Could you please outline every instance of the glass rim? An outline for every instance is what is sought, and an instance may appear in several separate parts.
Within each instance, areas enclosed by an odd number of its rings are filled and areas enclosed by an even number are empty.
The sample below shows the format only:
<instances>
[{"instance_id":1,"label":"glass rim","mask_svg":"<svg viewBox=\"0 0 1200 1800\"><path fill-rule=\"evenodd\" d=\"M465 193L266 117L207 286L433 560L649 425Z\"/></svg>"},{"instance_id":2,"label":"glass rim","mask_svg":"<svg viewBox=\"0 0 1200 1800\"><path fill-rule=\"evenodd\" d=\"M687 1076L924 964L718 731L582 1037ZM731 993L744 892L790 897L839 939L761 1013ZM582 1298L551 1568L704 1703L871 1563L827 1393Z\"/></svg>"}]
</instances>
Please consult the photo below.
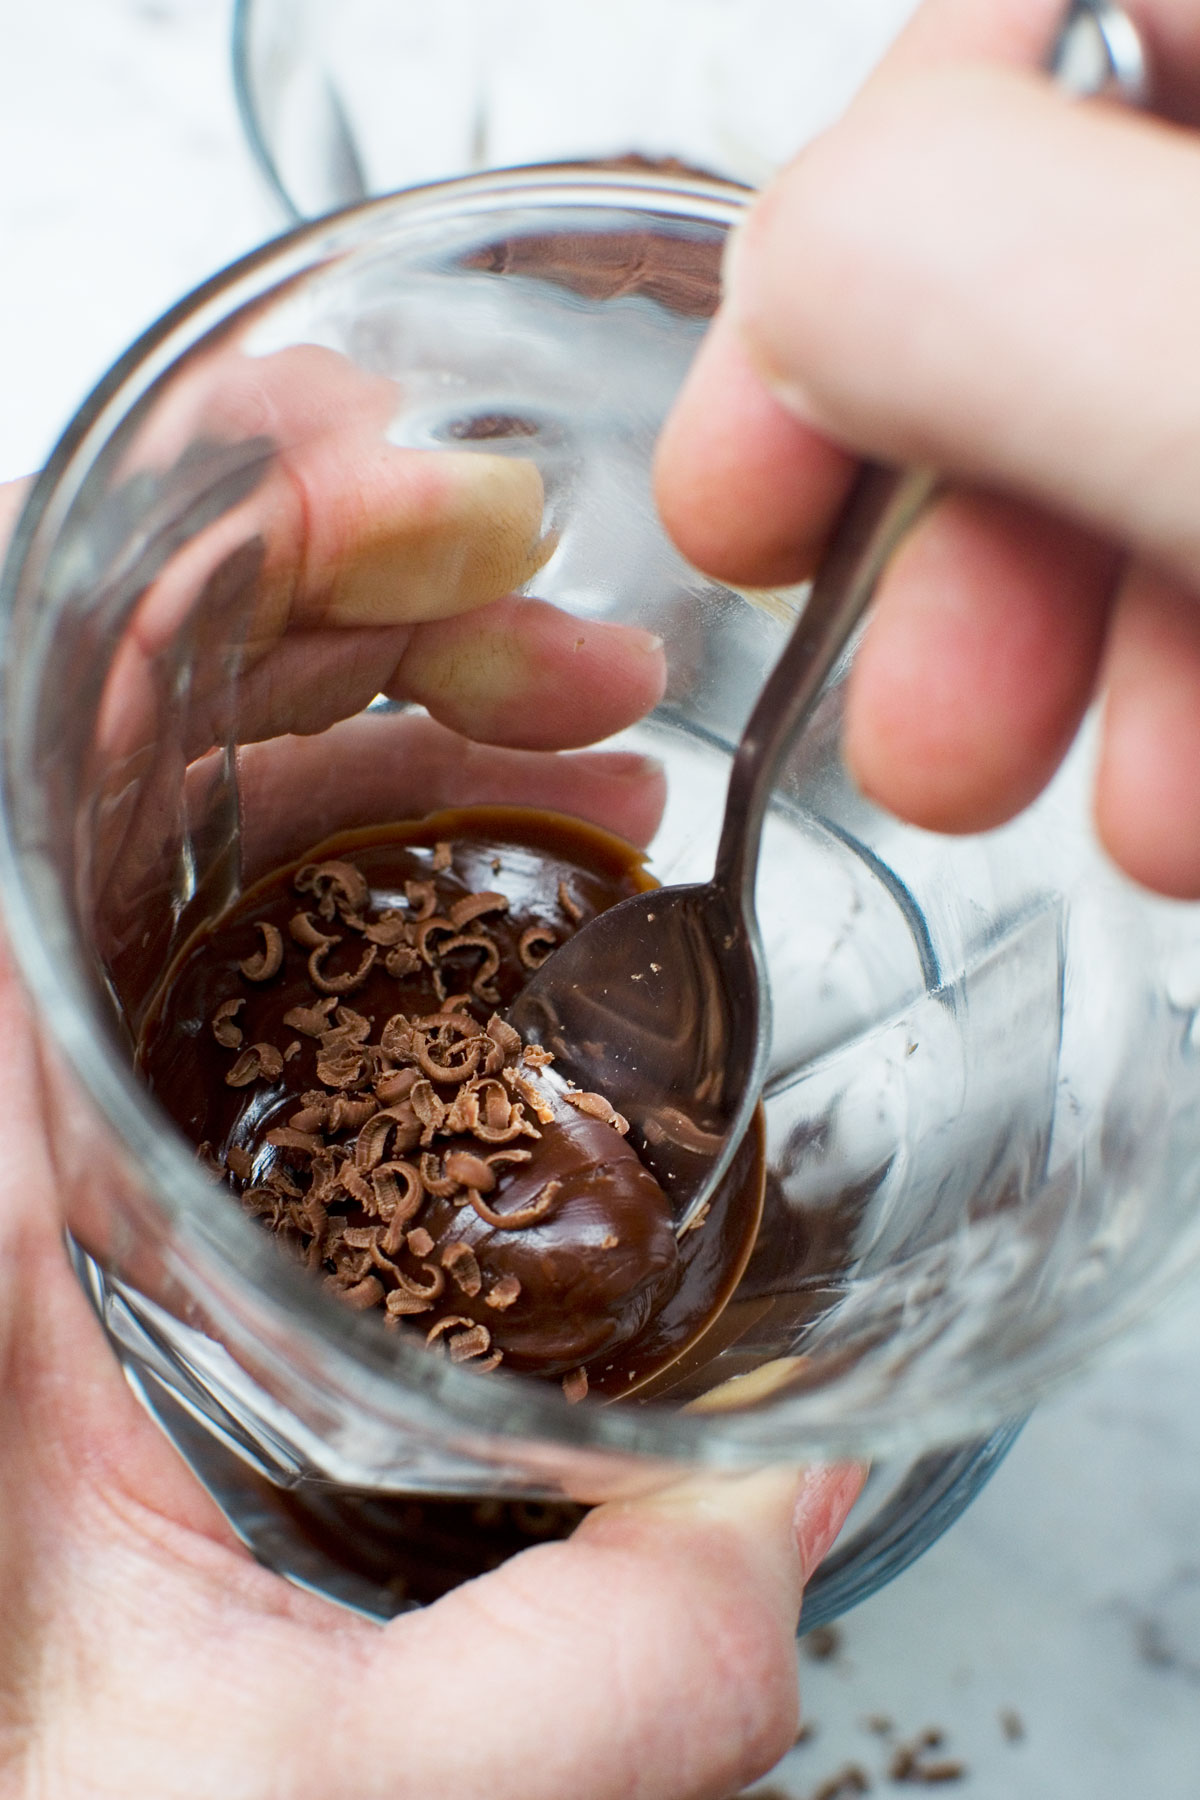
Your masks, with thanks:
<instances>
[{"instance_id":1,"label":"glass rim","mask_svg":"<svg viewBox=\"0 0 1200 1800\"><path fill-rule=\"evenodd\" d=\"M255 85L251 76L250 31L252 0L235 0L230 43L232 82L236 107L243 134L259 173L288 220L299 223L304 217L289 193L263 131L255 96Z\"/></svg>"}]
</instances>

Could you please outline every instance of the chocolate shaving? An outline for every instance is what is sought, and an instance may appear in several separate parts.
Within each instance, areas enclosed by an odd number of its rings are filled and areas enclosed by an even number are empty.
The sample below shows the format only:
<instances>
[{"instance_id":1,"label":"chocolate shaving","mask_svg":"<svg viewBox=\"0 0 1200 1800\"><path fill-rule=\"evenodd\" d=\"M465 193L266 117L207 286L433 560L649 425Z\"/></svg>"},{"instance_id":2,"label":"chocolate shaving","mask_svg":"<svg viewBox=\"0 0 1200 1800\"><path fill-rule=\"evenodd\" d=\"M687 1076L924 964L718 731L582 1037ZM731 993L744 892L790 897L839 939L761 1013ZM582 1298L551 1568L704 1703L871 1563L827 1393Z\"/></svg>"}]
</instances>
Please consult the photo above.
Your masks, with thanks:
<instances>
[{"instance_id":1,"label":"chocolate shaving","mask_svg":"<svg viewBox=\"0 0 1200 1800\"><path fill-rule=\"evenodd\" d=\"M474 1323L469 1331L452 1334L448 1340L449 1357L452 1363L458 1364L487 1354L491 1346L491 1335L487 1326L481 1323Z\"/></svg>"},{"instance_id":2,"label":"chocolate shaving","mask_svg":"<svg viewBox=\"0 0 1200 1800\"><path fill-rule=\"evenodd\" d=\"M519 1095L523 1101L531 1107L540 1124L552 1123L554 1116L554 1108L547 1096L534 1082L522 1076L517 1070L505 1068L504 1077Z\"/></svg>"},{"instance_id":3,"label":"chocolate shaving","mask_svg":"<svg viewBox=\"0 0 1200 1800\"><path fill-rule=\"evenodd\" d=\"M241 1202L246 1211L255 1216L270 1215L272 1227L277 1228L281 1221L282 1197L271 1187L264 1185L257 1185L245 1189L241 1196Z\"/></svg>"},{"instance_id":4,"label":"chocolate shaving","mask_svg":"<svg viewBox=\"0 0 1200 1800\"><path fill-rule=\"evenodd\" d=\"M289 934L299 946L310 950L318 948L322 945L331 945L342 942L340 936L322 932L310 912L301 911L293 915L289 922Z\"/></svg>"},{"instance_id":5,"label":"chocolate shaving","mask_svg":"<svg viewBox=\"0 0 1200 1800\"><path fill-rule=\"evenodd\" d=\"M837 1625L818 1625L803 1635L800 1641L802 1649L811 1660L822 1662L833 1661L840 1655L842 1647L842 1633Z\"/></svg>"},{"instance_id":6,"label":"chocolate shaving","mask_svg":"<svg viewBox=\"0 0 1200 1800\"><path fill-rule=\"evenodd\" d=\"M524 967L532 971L542 966L557 943L556 935L551 928L534 925L524 930L518 943L518 955ZM537 946L546 946L539 954Z\"/></svg>"},{"instance_id":7,"label":"chocolate shaving","mask_svg":"<svg viewBox=\"0 0 1200 1800\"><path fill-rule=\"evenodd\" d=\"M341 1297L355 1309L364 1311L379 1305L384 1297L384 1290L378 1278L373 1275L367 1275L353 1286L342 1291Z\"/></svg>"},{"instance_id":8,"label":"chocolate shaving","mask_svg":"<svg viewBox=\"0 0 1200 1800\"><path fill-rule=\"evenodd\" d=\"M348 1159L340 1165L337 1174L337 1185L356 1202L368 1211L376 1211L376 1189L352 1161Z\"/></svg>"},{"instance_id":9,"label":"chocolate shaving","mask_svg":"<svg viewBox=\"0 0 1200 1800\"><path fill-rule=\"evenodd\" d=\"M240 1180L249 1181L253 1170L253 1156L243 1147L234 1145L228 1148L225 1159L227 1168Z\"/></svg>"},{"instance_id":10,"label":"chocolate shaving","mask_svg":"<svg viewBox=\"0 0 1200 1800\"><path fill-rule=\"evenodd\" d=\"M448 916L455 929L460 931L477 919L491 913L508 911L509 898L501 892L485 891L469 895L455 902L448 910Z\"/></svg>"},{"instance_id":11,"label":"chocolate shaving","mask_svg":"<svg viewBox=\"0 0 1200 1800\"><path fill-rule=\"evenodd\" d=\"M305 1197L304 1192L287 1167L281 1163L276 1163L270 1168L265 1178L265 1185L272 1189L278 1195L282 1195L292 1199L301 1199Z\"/></svg>"},{"instance_id":12,"label":"chocolate shaving","mask_svg":"<svg viewBox=\"0 0 1200 1800\"><path fill-rule=\"evenodd\" d=\"M379 1239L379 1227L354 1227L343 1225L341 1239L349 1248L372 1250Z\"/></svg>"},{"instance_id":13,"label":"chocolate shaving","mask_svg":"<svg viewBox=\"0 0 1200 1800\"><path fill-rule=\"evenodd\" d=\"M403 979L417 970L421 964L421 959L417 950L410 945L398 945L388 951L384 965L387 973L397 979Z\"/></svg>"},{"instance_id":14,"label":"chocolate shaving","mask_svg":"<svg viewBox=\"0 0 1200 1800\"><path fill-rule=\"evenodd\" d=\"M495 1151L489 1153L485 1159L490 1168L495 1169L507 1164L520 1164L527 1163L532 1160L532 1151L520 1148Z\"/></svg>"},{"instance_id":15,"label":"chocolate shaving","mask_svg":"<svg viewBox=\"0 0 1200 1800\"><path fill-rule=\"evenodd\" d=\"M427 1152L421 1155L419 1165L422 1182L427 1192L437 1198L449 1198L462 1185L443 1172L438 1158L433 1152Z\"/></svg>"},{"instance_id":16,"label":"chocolate shaving","mask_svg":"<svg viewBox=\"0 0 1200 1800\"><path fill-rule=\"evenodd\" d=\"M318 897L318 907L322 917L332 920L335 910L359 915L369 902L370 890L365 878L353 864L338 859L316 865L304 865L292 880L296 892L312 892Z\"/></svg>"},{"instance_id":17,"label":"chocolate shaving","mask_svg":"<svg viewBox=\"0 0 1200 1800\"><path fill-rule=\"evenodd\" d=\"M547 1181L534 1201L528 1206L503 1214L497 1212L488 1205L476 1189L468 1189L467 1200L481 1219L494 1229L503 1230L525 1229L536 1224L546 1217L554 1207L562 1186L562 1182L552 1179Z\"/></svg>"},{"instance_id":18,"label":"chocolate shaving","mask_svg":"<svg viewBox=\"0 0 1200 1800\"><path fill-rule=\"evenodd\" d=\"M367 940L385 948L389 948L410 943L411 933L409 922L398 912L390 911L366 926L364 934Z\"/></svg>"},{"instance_id":19,"label":"chocolate shaving","mask_svg":"<svg viewBox=\"0 0 1200 1800\"><path fill-rule=\"evenodd\" d=\"M422 1273L429 1277L428 1284L421 1284L401 1270L396 1270L397 1291L410 1301L418 1301L424 1303L418 1310L426 1310L441 1296L445 1288L445 1277L442 1271L431 1263L420 1264ZM399 1305L394 1305L390 1294L387 1303L391 1311L400 1312L412 1309Z\"/></svg>"},{"instance_id":20,"label":"chocolate shaving","mask_svg":"<svg viewBox=\"0 0 1200 1800\"><path fill-rule=\"evenodd\" d=\"M809 1800L850 1800L854 1796L869 1793L871 1786L871 1781L865 1770L859 1764L849 1764L826 1780L816 1789Z\"/></svg>"},{"instance_id":21,"label":"chocolate shaving","mask_svg":"<svg viewBox=\"0 0 1200 1800\"><path fill-rule=\"evenodd\" d=\"M506 1059L513 1058L522 1052L523 1042L518 1032L498 1014L493 1013L485 1029L488 1037L496 1044Z\"/></svg>"},{"instance_id":22,"label":"chocolate shaving","mask_svg":"<svg viewBox=\"0 0 1200 1800\"><path fill-rule=\"evenodd\" d=\"M435 951L430 944L431 938L444 934L451 936L455 936L455 928L448 918L436 915L421 921L414 929L414 942L422 960L432 969L440 952Z\"/></svg>"},{"instance_id":23,"label":"chocolate shaving","mask_svg":"<svg viewBox=\"0 0 1200 1800\"><path fill-rule=\"evenodd\" d=\"M413 1022L403 1013L395 1013L385 1022L380 1039L380 1047L384 1056L394 1062L408 1062L415 1061L414 1041L415 1029Z\"/></svg>"},{"instance_id":24,"label":"chocolate shaving","mask_svg":"<svg viewBox=\"0 0 1200 1800\"><path fill-rule=\"evenodd\" d=\"M324 994L344 995L353 992L366 981L378 955L378 947L372 944L366 947L356 970L333 976L325 976L322 967L324 960L336 943L340 943L340 937L311 951L308 961L309 978L317 989Z\"/></svg>"},{"instance_id":25,"label":"chocolate shaving","mask_svg":"<svg viewBox=\"0 0 1200 1800\"><path fill-rule=\"evenodd\" d=\"M580 1367L566 1373L562 1378L562 1390L568 1404L577 1404L586 1398L589 1385L586 1368Z\"/></svg>"},{"instance_id":26,"label":"chocolate shaving","mask_svg":"<svg viewBox=\"0 0 1200 1800\"><path fill-rule=\"evenodd\" d=\"M521 1290L520 1278L512 1274L506 1274L497 1279L484 1298L484 1304L499 1311L507 1310L519 1297Z\"/></svg>"},{"instance_id":27,"label":"chocolate shaving","mask_svg":"<svg viewBox=\"0 0 1200 1800\"><path fill-rule=\"evenodd\" d=\"M390 1070L376 1078L373 1084L373 1090L378 1100L388 1107L410 1095L419 1078L418 1071L412 1067Z\"/></svg>"},{"instance_id":28,"label":"chocolate shaving","mask_svg":"<svg viewBox=\"0 0 1200 1800\"><path fill-rule=\"evenodd\" d=\"M289 1117L288 1124L295 1130L306 1133L322 1132L328 1123L329 1109L327 1103L305 1105Z\"/></svg>"},{"instance_id":29,"label":"chocolate shaving","mask_svg":"<svg viewBox=\"0 0 1200 1800\"><path fill-rule=\"evenodd\" d=\"M473 1081L460 1086L446 1114L442 1129L448 1135L471 1135L475 1133L479 1124L480 1108L477 1082Z\"/></svg>"},{"instance_id":30,"label":"chocolate shaving","mask_svg":"<svg viewBox=\"0 0 1200 1800\"><path fill-rule=\"evenodd\" d=\"M372 1198L370 1205L389 1226L388 1240L391 1249L399 1249L401 1230L419 1211L424 1199L424 1185L416 1168L405 1159L379 1164L371 1173Z\"/></svg>"},{"instance_id":31,"label":"chocolate shaving","mask_svg":"<svg viewBox=\"0 0 1200 1800\"><path fill-rule=\"evenodd\" d=\"M581 1113L614 1127L623 1137L630 1129L628 1120L615 1110L605 1097L597 1093L572 1090L564 1093L565 1100Z\"/></svg>"},{"instance_id":32,"label":"chocolate shaving","mask_svg":"<svg viewBox=\"0 0 1200 1800\"><path fill-rule=\"evenodd\" d=\"M336 1032L338 1037L356 1044L365 1044L370 1037L372 1029L372 1020L347 1005L338 1003L334 1015L336 1023L325 1035L331 1040Z\"/></svg>"},{"instance_id":33,"label":"chocolate shaving","mask_svg":"<svg viewBox=\"0 0 1200 1800\"><path fill-rule=\"evenodd\" d=\"M232 1087L246 1086L260 1077L268 1081L275 1081L283 1071L283 1055L272 1045L258 1042L242 1052L225 1076L225 1083Z\"/></svg>"},{"instance_id":34,"label":"chocolate shaving","mask_svg":"<svg viewBox=\"0 0 1200 1800\"><path fill-rule=\"evenodd\" d=\"M435 1134L442 1126L447 1114L447 1107L437 1094L429 1080L420 1080L413 1086L409 1103L416 1118L423 1127L420 1142L427 1147Z\"/></svg>"},{"instance_id":35,"label":"chocolate shaving","mask_svg":"<svg viewBox=\"0 0 1200 1800\"><path fill-rule=\"evenodd\" d=\"M332 1089L345 1089L361 1078L366 1061L360 1048L342 1039L337 1039L334 1043L324 1046L316 1058L316 1071L318 1079L326 1086Z\"/></svg>"},{"instance_id":36,"label":"chocolate shaving","mask_svg":"<svg viewBox=\"0 0 1200 1800\"><path fill-rule=\"evenodd\" d=\"M438 841L435 845L431 865L434 870L440 872L450 869L453 861L452 848L450 842Z\"/></svg>"},{"instance_id":37,"label":"chocolate shaving","mask_svg":"<svg viewBox=\"0 0 1200 1800\"><path fill-rule=\"evenodd\" d=\"M405 895L411 909L414 923L425 920L433 916L437 903L436 887L432 881L405 881Z\"/></svg>"},{"instance_id":38,"label":"chocolate shaving","mask_svg":"<svg viewBox=\"0 0 1200 1800\"><path fill-rule=\"evenodd\" d=\"M899 1744L894 1751L888 1766L889 1779L898 1784L938 1785L963 1780L967 1772L965 1764L958 1759L946 1758L930 1760L929 1752L943 1746L945 1733L936 1728L928 1728L909 1743Z\"/></svg>"},{"instance_id":39,"label":"chocolate shaving","mask_svg":"<svg viewBox=\"0 0 1200 1800\"><path fill-rule=\"evenodd\" d=\"M242 1028L234 1022L236 1013L245 1005L244 996L222 1002L216 1009L211 1020L211 1028L214 1038L222 1048L231 1049L238 1048L243 1043L244 1035Z\"/></svg>"},{"instance_id":40,"label":"chocolate shaving","mask_svg":"<svg viewBox=\"0 0 1200 1800\"><path fill-rule=\"evenodd\" d=\"M474 1321L464 1316L448 1314L442 1317L428 1330L425 1341L427 1347L432 1347L441 1337L454 1330L473 1328Z\"/></svg>"},{"instance_id":41,"label":"chocolate shaving","mask_svg":"<svg viewBox=\"0 0 1200 1800\"><path fill-rule=\"evenodd\" d=\"M309 1195L318 1199L324 1204L333 1199L338 1191L338 1167L332 1154L328 1148L324 1146L317 1150L312 1159Z\"/></svg>"},{"instance_id":42,"label":"chocolate shaving","mask_svg":"<svg viewBox=\"0 0 1200 1800\"><path fill-rule=\"evenodd\" d=\"M308 1005L293 1007L283 1015L283 1024L309 1037L318 1038L328 1029L329 1015L338 1003L335 996Z\"/></svg>"},{"instance_id":43,"label":"chocolate shaving","mask_svg":"<svg viewBox=\"0 0 1200 1800\"><path fill-rule=\"evenodd\" d=\"M390 1138L397 1149L412 1149L420 1142L421 1129L410 1103L402 1102L398 1105L384 1109L374 1115L360 1131L355 1147L354 1159L359 1169L370 1170L382 1162Z\"/></svg>"},{"instance_id":44,"label":"chocolate shaving","mask_svg":"<svg viewBox=\"0 0 1200 1800\"><path fill-rule=\"evenodd\" d=\"M410 1290L406 1284L391 1290L387 1295L385 1305L388 1314L394 1317L419 1315L430 1310L433 1303L431 1298L425 1296L418 1290Z\"/></svg>"},{"instance_id":45,"label":"chocolate shaving","mask_svg":"<svg viewBox=\"0 0 1200 1800\"><path fill-rule=\"evenodd\" d=\"M478 1034L479 1029L471 1018L463 1016L462 1007L469 1004L470 996L466 995L447 1000L436 1013L416 1017L411 1021L415 1029L426 1033L435 1032L445 1026Z\"/></svg>"},{"instance_id":46,"label":"chocolate shaving","mask_svg":"<svg viewBox=\"0 0 1200 1800\"><path fill-rule=\"evenodd\" d=\"M457 1184L475 1188L481 1193L488 1193L496 1187L497 1177L489 1161L469 1151L463 1150L454 1150L445 1155L444 1166L446 1175Z\"/></svg>"},{"instance_id":47,"label":"chocolate shaving","mask_svg":"<svg viewBox=\"0 0 1200 1800\"><path fill-rule=\"evenodd\" d=\"M369 1095L353 1096L340 1092L334 1096L328 1111L327 1129L334 1132L343 1131L357 1132L380 1109L378 1100Z\"/></svg>"},{"instance_id":48,"label":"chocolate shaving","mask_svg":"<svg viewBox=\"0 0 1200 1800\"><path fill-rule=\"evenodd\" d=\"M255 954L239 963L240 973L251 982L264 982L278 973L283 963L284 951L282 935L277 926L270 922L259 921L256 926L262 937L262 947Z\"/></svg>"},{"instance_id":49,"label":"chocolate shaving","mask_svg":"<svg viewBox=\"0 0 1200 1800\"><path fill-rule=\"evenodd\" d=\"M500 952L493 940L484 933L471 934L460 934L452 938L440 947L438 954L442 959L458 951L471 950L483 952L483 962L472 980L471 987L473 992L489 1004L495 1004L499 997L495 987L490 985L500 966Z\"/></svg>"},{"instance_id":50,"label":"chocolate shaving","mask_svg":"<svg viewBox=\"0 0 1200 1800\"><path fill-rule=\"evenodd\" d=\"M521 1110L510 1100L500 1082L480 1082L478 1092L484 1106L484 1121L490 1130L506 1130L513 1121L513 1114Z\"/></svg>"},{"instance_id":51,"label":"chocolate shaving","mask_svg":"<svg viewBox=\"0 0 1200 1800\"><path fill-rule=\"evenodd\" d=\"M524 1047L522 1054L522 1061L526 1066L536 1069L540 1069L550 1066L555 1060L554 1055L543 1047L535 1044L529 1044Z\"/></svg>"},{"instance_id":52,"label":"chocolate shaving","mask_svg":"<svg viewBox=\"0 0 1200 1800\"><path fill-rule=\"evenodd\" d=\"M582 908L575 899L567 886L565 880L559 879L557 891L560 907L574 925L579 925L583 919L584 913Z\"/></svg>"},{"instance_id":53,"label":"chocolate shaving","mask_svg":"<svg viewBox=\"0 0 1200 1800\"><path fill-rule=\"evenodd\" d=\"M511 1101L501 1082L489 1078L479 1082L475 1093L483 1108L483 1117L474 1127L474 1134L486 1143L502 1144L524 1134L537 1139L540 1135L527 1121L520 1105Z\"/></svg>"},{"instance_id":54,"label":"chocolate shaving","mask_svg":"<svg viewBox=\"0 0 1200 1800\"><path fill-rule=\"evenodd\" d=\"M441 1257L442 1264L460 1290L468 1297L475 1297L480 1293L482 1286L482 1276L478 1259L470 1246L461 1241L454 1241L443 1246Z\"/></svg>"},{"instance_id":55,"label":"chocolate shaving","mask_svg":"<svg viewBox=\"0 0 1200 1800\"><path fill-rule=\"evenodd\" d=\"M311 1155L323 1147L322 1139L318 1135L287 1127L275 1127L266 1133L266 1142L276 1148L293 1150L301 1154Z\"/></svg>"},{"instance_id":56,"label":"chocolate shaving","mask_svg":"<svg viewBox=\"0 0 1200 1800\"><path fill-rule=\"evenodd\" d=\"M429 1257L435 1246L434 1240L428 1231L422 1227L418 1227L406 1234L406 1246L411 1255L421 1259Z\"/></svg>"},{"instance_id":57,"label":"chocolate shaving","mask_svg":"<svg viewBox=\"0 0 1200 1800\"><path fill-rule=\"evenodd\" d=\"M455 1025L461 1035L456 1043L448 1022L440 1028L432 1046L425 1031L415 1031L413 1035L413 1050L419 1065L431 1080L455 1085L472 1077L478 1068L484 1040L469 1019L460 1020L453 1014ZM441 1050L446 1060L440 1059L434 1052Z\"/></svg>"}]
</instances>

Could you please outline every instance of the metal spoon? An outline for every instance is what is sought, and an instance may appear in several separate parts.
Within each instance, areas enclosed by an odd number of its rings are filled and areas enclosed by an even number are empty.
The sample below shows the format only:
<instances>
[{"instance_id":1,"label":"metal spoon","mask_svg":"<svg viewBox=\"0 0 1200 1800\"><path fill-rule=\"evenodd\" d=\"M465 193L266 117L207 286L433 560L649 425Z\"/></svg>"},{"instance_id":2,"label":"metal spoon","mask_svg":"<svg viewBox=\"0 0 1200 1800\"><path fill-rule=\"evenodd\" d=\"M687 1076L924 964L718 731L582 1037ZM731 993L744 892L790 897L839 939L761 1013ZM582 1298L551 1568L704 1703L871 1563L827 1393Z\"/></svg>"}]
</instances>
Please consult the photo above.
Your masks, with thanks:
<instances>
[{"instance_id":1,"label":"metal spoon","mask_svg":"<svg viewBox=\"0 0 1200 1800\"><path fill-rule=\"evenodd\" d=\"M800 617L752 712L734 757L713 878L709 883L665 888L633 896L593 920L549 959L508 1015L522 1035L554 1052L558 1069L580 1088L600 1092L631 1124L633 1139L670 1198L680 1236L697 1220L726 1172L753 1115L764 1082L771 1035L769 990L753 900L764 815L781 758L807 719L861 617L887 561L938 485L932 471L898 471L867 464L855 481ZM1145 74L1137 33L1108 0L1078 0L1060 36L1050 65L1060 84L1081 97L1115 89L1129 99L1140 99Z\"/></svg>"}]
</instances>

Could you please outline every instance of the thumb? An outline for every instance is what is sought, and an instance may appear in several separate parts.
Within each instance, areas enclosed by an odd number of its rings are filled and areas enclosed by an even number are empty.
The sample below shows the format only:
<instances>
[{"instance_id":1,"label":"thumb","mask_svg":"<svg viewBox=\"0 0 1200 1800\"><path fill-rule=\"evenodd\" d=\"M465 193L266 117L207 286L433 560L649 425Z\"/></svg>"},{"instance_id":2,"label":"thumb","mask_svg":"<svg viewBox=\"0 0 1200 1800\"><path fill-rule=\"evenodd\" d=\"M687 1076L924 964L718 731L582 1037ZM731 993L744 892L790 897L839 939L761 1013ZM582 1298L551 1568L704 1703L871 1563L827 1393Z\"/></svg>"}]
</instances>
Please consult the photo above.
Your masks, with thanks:
<instances>
[{"instance_id":1,"label":"thumb","mask_svg":"<svg viewBox=\"0 0 1200 1800\"><path fill-rule=\"evenodd\" d=\"M387 1629L372 1671L375 1699L362 1693L363 1714L377 1726L363 1741L362 1794L374 1793L388 1760L378 1737L391 1731L402 1705L405 1792L486 1795L494 1800L719 1800L772 1766L794 1740L798 1704L794 1640L803 1581L835 1536L862 1482L859 1470L834 1468L688 1481L650 1499L597 1507L568 1543L540 1546Z\"/></svg>"}]
</instances>

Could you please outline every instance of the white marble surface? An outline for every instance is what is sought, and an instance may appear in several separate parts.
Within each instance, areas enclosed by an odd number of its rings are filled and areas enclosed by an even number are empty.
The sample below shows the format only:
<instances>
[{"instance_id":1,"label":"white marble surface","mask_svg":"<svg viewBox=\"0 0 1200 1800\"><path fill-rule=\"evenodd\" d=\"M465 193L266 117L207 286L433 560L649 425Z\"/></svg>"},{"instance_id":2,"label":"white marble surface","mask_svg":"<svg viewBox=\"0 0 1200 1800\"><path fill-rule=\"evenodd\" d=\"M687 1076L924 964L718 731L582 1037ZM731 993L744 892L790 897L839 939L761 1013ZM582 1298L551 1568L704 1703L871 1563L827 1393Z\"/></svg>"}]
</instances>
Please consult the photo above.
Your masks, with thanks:
<instances>
[{"instance_id":1,"label":"white marble surface","mask_svg":"<svg viewBox=\"0 0 1200 1800\"><path fill-rule=\"evenodd\" d=\"M837 1769L856 1762L884 1789L885 1744L860 1723L869 1714L890 1714L902 1735L934 1724L947 1732L946 1754L964 1758L963 1800L1188 1800L1200 1791L1200 1290L1194 1285L1168 1315L1145 1329L1116 1360L1041 1407L1007 1463L974 1508L917 1567L845 1620L841 1654L825 1664L804 1660L805 1689L816 1732L770 1779L774 1788L806 1799ZM227 73L228 0L0 0L0 478L36 467L81 395L129 339L180 293L272 230L273 216L240 142ZM998 1719L1002 1708L1016 1708L1026 1736L1007 1742Z\"/></svg>"}]
</instances>

